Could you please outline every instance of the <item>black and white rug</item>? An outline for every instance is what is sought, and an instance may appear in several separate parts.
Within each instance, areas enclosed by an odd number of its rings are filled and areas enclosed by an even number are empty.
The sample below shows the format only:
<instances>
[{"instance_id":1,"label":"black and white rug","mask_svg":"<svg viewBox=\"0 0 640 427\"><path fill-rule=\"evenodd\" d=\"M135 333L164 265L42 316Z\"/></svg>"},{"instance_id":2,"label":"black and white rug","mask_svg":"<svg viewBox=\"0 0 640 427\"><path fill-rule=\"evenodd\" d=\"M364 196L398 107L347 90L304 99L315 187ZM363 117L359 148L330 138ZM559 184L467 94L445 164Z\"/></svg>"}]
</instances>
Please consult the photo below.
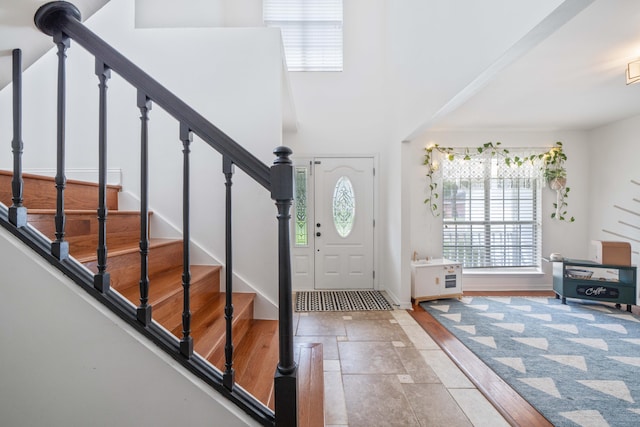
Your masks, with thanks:
<instances>
[{"instance_id":1,"label":"black and white rug","mask_svg":"<svg viewBox=\"0 0 640 427\"><path fill-rule=\"evenodd\" d=\"M341 291L300 291L296 292L295 312L317 312L348 311L370 311L393 310L393 308L380 291L364 290Z\"/></svg>"},{"instance_id":2,"label":"black and white rug","mask_svg":"<svg viewBox=\"0 0 640 427\"><path fill-rule=\"evenodd\" d=\"M473 297L420 303L421 305L523 397L556 426L630 426L640 426L640 318L625 311L591 301L569 300L567 306L553 298L495 297Z\"/></svg>"}]
</instances>

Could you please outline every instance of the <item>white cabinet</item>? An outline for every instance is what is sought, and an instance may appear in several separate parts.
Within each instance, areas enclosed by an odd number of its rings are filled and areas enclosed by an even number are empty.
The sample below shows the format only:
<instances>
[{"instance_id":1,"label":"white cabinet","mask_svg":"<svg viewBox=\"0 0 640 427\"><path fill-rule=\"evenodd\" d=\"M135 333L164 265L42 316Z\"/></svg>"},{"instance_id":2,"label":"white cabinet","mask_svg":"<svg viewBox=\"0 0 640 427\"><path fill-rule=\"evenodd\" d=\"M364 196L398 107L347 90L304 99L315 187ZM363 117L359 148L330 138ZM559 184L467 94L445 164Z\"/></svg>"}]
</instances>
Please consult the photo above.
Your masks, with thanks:
<instances>
[{"instance_id":1,"label":"white cabinet","mask_svg":"<svg viewBox=\"0 0 640 427\"><path fill-rule=\"evenodd\" d=\"M411 267L411 282L412 286L411 291L412 300L416 302L435 299L461 297L462 295L462 267L461 263L444 259L434 259L429 261L416 262L412 262Z\"/></svg>"}]
</instances>

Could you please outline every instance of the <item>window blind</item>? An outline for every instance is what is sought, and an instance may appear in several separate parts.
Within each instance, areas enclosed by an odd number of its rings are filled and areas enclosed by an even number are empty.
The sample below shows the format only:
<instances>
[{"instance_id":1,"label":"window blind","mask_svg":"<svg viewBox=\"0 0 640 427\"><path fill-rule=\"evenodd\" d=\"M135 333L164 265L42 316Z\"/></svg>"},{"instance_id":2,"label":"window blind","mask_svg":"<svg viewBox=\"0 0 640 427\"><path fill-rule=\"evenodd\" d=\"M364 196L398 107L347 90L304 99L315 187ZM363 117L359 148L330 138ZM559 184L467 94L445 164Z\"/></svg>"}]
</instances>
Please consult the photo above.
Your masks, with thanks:
<instances>
[{"instance_id":1,"label":"window blind","mask_svg":"<svg viewBox=\"0 0 640 427\"><path fill-rule=\"evenodd\" d=\"M520 166L507 166L498 158L487 156L469 160L457 159L451 162L446 160L442 161L443 232L443 257L461 262L465 268L514 268L539 267L541 256L540 188L542 180L539 168L528 164Z\"/></svg>"},{"instance_id":2,"label":"window blind","mask_svg":"<svg viewBox=\"0 0 640 427\"><path fill-rule=\"evenodd\" d=\"M343 12L342 0L263 0L263 20L268 27L277 27L281 29L287 65L290 71L343 71L343 39L342 34Z\"/></svg>"}]
</instances>

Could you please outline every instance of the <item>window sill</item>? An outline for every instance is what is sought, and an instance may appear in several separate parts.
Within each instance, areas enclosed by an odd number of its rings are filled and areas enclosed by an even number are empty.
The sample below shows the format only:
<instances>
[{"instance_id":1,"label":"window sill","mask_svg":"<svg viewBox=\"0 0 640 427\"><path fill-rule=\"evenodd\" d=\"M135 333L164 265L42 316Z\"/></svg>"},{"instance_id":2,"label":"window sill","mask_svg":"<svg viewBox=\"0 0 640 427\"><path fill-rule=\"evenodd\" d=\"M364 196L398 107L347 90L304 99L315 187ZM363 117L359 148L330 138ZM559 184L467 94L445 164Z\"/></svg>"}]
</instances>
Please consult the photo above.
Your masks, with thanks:
<instances>
[{"instance_id":1,"label":"window sill","mask_svg":"<svg viewBox=\"0 0 640 427\"><path fill-rule=\"evenodd\" d=\"M463 273L465 277L486 277L490 276L511 277L542 277L546 274L539 268L524 268L515 270L511 269L488 268L486 269L464 269Z\"/></svg>"}]
</instances>

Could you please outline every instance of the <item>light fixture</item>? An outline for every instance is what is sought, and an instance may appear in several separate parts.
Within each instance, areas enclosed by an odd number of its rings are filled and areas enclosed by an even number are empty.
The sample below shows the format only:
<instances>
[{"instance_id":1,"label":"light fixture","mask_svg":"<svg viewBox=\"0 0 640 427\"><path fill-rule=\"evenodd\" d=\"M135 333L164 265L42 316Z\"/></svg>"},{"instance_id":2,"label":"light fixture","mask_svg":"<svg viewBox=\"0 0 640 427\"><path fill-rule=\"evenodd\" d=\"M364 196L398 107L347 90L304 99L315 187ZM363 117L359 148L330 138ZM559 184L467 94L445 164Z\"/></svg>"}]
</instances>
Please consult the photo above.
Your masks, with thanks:
<instances>
[{"instance_id":1,"label":"light fixture","mask_svg":"<svg viewBox=\"0 0 640 427\"><path fill-rule=\"evenodd\" d=\"M635 60L635 61L628 63L626 73L626 84L628 85L640 81L640 59Z\"/></svg>"}]
</instances>

